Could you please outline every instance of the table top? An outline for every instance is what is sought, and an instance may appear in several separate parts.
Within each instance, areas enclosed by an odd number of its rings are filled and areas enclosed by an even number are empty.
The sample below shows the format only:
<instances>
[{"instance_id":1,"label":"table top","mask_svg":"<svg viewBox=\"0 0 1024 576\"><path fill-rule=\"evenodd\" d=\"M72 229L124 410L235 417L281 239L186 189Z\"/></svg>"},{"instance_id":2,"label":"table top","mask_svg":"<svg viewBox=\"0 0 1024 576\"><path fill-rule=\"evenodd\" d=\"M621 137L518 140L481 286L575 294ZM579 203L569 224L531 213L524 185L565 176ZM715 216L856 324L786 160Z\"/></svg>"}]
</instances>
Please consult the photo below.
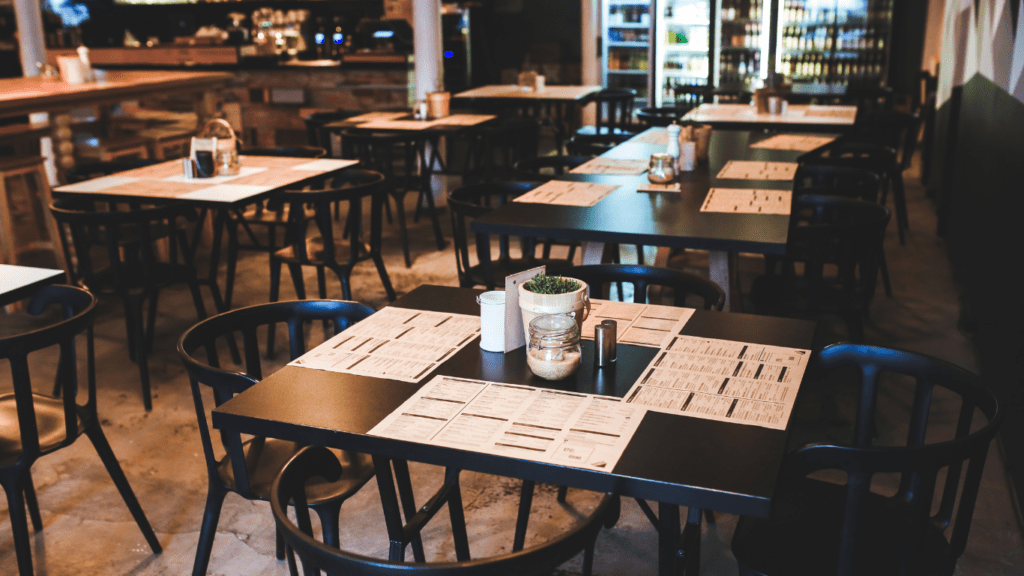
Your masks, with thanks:
<instances>
[{"instance_id":1,"label":"table top","mask_svg":"<svg viewBox=\"0 0 1024 576\"><path fill-rule=\"evenodd\" d=\"M142 71L110 71L105 73L102 81L77 84L69 84L53 77L25 77L0 80L0 116L8 116L38 112L57 112L104 102L110 102L141 97L146 95L194 89L206 89L219 86L232 77L229 73L221 72Z\"/></svg>"},{"instance_id":2,"label":"table top","mask_svg":"<svg viewBox=\"0 0 1024 576\"><path fill-rule=\"evenodd\" d=\"M470 224L474 232L532 237L551 237L588 242L598 242L774 254L784 254L789 224L789 215L737 214L700 212L700 208L711 187L792 190L792 180L744 180L720 179L715 176L729 160L794 162L807 152L751 148L750 145L771 136L760 132L724 130L714 130L709 145L709 162L698 165L697 171L681 173L681 192L637 192L637 187L648 182L647 175L632 176L567 173L557 179L619 185L618 189L592 207L546 205L512 202L499 207ZM607 158L630 159L648 159L652 153L665 151L667 145L656 142L658 134L665 134L665 128L652 128L602 155Z\"/></svg>"},{"instance_id":3,"label":"table top","mask_svg":"<svg viewBox=\"0 0 1024 576\"><path fill-rule=\"evenodd\" d=\"M61 186L54 189L56 195L76 196L86 194L92 198L131 199L154 201L187 201L206 205L221 206L249 203L285 186L298 186L309 180L358 164L356 160L290 158L282 157L244 156L240 157L241 168L239 175L197 179L185 179L180 159L173 160L83 182Z\"/></svg>"},{"instance_id":4,"label":"table top","mask_svg":"<svg viewBox=\"0 0 1024 576\"><path fill-rule=\"evenodd\" d=\"M54 283L64 278L65 273L61 270L37 268L17 265L0 264L0 306L7 305L30 296L40 287Z\"/></svg>"},{"instance_id":5,"label":"table top","mask_svg":"<svg viewBox=\"0 0 1024 576\"><path fill-rule=\"evenodd\" d=\"M462 92L454 95L453 98L465 98L470 99L481 98L504 99L544 100L577 101L603 89L599 85L575 86L548 86L538 91L516 85L487 85Z\"/></svg>"},{"instance_id":6,"label":"table top","mask_svg":"<svg viewBox=\"0 0 1024 576\"><path fill-rule=\"evenodd\" d=\"M365 434L417 391L422 385L288 366L213 411L214 427L359 451L385 456L552 483L734 513L767 516L787 437L786 431L657 413L648 412L612 473L608 473L369 436ZM620 344L617 365L610 369L594 369L593 341L583 341L582 369L564 381L550 382L535 377L527 368L524 347L506 354L483 352L474 340L437 369L437 374L623 397L654 357L658 349ZM697 310L683 329L682 334L809 349L815 324L807 321ZM481 290L423 285L397 300L392 306L479 315L475 297Z\"/></svg>"},{"instance_id":7,"label":"table top","mask_svg":"<svg viewBox=\"0 0 1024 576\"><path fill-rule=\"evenodd\" d=\"M682 117L682 121L706 123L724 127L734 125L749 128L753 127L770 128L774 127L824 129L840 129L853 127L856 118L857 106L825 105L788 105L786 113L782 114L757 113L756 108L747 104L702 104Z\"/></svg>"},{"instance_id":8,"label":"table top","mask_svg":"<svg viewBox=\"0 0 1024 576\"><path fill-rule=\"evenodd\" d=\"M496 115L482 114L455 114L442 118L431 120L415 120L410 112L372 112L354 117L328 123L323 127L332 130L340 130L345 129L354 130L400 132L407 132L411 134L427 134L438 135L453 134L488 122L496 118Z\"/></svg>"}]
</instances>

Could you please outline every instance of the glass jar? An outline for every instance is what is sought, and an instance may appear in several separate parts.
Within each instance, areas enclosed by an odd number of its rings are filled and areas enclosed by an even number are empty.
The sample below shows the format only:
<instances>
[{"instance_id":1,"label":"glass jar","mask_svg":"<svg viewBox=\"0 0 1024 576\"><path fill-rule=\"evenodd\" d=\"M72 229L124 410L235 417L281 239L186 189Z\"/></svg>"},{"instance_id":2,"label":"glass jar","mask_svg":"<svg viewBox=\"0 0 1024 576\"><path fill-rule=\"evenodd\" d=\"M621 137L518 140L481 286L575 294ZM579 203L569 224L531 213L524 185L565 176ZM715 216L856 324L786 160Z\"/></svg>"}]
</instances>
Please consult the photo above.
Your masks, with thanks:
<instances>
[{"instance_id":1,"label":"glass jar","mask_svg":"<svg viewBox=\"0 0 1024 576\"><path fill-rule=\"evenodd\" d=\"M538 376L547 380L561 380L575 373L581 365L580 332L575 320L568 314L540 315L529 323L529 342L527 352L527 363L532 372Z\"/></svg>"}]
</instances>

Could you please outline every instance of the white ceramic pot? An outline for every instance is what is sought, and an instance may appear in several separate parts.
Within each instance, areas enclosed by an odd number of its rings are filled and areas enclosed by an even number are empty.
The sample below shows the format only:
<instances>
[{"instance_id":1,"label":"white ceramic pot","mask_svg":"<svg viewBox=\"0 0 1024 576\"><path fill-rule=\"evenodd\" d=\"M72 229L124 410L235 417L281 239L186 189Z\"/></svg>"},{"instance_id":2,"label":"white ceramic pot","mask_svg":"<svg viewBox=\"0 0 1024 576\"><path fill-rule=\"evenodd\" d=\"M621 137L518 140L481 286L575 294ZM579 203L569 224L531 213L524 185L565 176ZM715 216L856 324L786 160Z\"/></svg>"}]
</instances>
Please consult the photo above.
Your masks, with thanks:
<instances>
[{"instance_id":1,"label":"white ceramic pot","mask_svg":"<svg viewBox=\"0 0 1024 576\"><path fill-rule=\"evenodd\" d=\"M552 295L548 294L539 294L528 291L525 287L526 281L518 285L519 303L522 314L524 333L529 340L529 324L536 316L551 314L567 314L572 315L582 333L582 324L589 314L590 308L590 303L587 291L587 285L581 281L572 279L580 284L580 288L570 293Z\"/></svg>"}]
</instances>

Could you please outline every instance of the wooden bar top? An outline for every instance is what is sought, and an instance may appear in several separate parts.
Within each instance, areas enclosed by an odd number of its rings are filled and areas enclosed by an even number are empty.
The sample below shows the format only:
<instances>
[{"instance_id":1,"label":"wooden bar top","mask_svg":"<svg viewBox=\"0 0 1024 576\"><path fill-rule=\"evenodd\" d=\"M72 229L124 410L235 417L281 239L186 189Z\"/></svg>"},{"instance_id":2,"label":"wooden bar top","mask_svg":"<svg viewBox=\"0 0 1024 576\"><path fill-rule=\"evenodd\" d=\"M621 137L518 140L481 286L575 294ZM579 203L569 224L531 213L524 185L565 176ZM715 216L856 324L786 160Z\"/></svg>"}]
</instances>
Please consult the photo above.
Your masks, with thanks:
<instances>
[{"instance_id":1,"label":"wooden bar top","mask_svg":"<svg viewBox=\"0 0 1024 576\"><path fill-rule=\"evenodd\" d=\"M39 112L57 112L102 103L137 98L151 94L194 89L203 90L217 87L230 78L231 74L224 72L133 71L108 71L102 81L77 84L69 84L54 77L13 78L0 80L0 116L11 116Z\"/></svg>"}]
</instances>

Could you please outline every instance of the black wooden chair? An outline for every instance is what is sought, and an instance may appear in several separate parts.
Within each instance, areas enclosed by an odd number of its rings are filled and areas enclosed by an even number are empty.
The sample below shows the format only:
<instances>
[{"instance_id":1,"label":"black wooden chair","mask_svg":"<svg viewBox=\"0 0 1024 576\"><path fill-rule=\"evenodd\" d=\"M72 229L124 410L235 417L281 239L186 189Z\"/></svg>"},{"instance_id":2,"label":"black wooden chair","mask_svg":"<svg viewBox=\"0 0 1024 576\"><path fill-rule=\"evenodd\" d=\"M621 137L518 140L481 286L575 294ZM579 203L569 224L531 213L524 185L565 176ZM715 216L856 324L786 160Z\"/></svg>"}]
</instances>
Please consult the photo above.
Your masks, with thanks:
<instances>
[{"instance_id":1,"label":"black wooden chair","mask_svg":"<svg viewBox=\"0 0 1024 576\"><path fill-rule=\"evenodd\" d=\"M840 343L823 349L817 361L822 372L855 370L861 381L851 441L807 445L786 456L772 502L770 519L740 518L731 545L742 575L822 575L953 574L958 557L963 555L989 446L1005 415L993 393L983 386L977 376L941 360L898 350ZM907 398L909 430L898 432L898 440L877 444L876 401L879 396L912 392L913 399ZM954 430L939 434L933 425L935 409L958 415ZM871 484L879 475L899 476L899 486L894 495L884 494ZM846 483L838 484L807 477L823 469L843 471ZM894 375L908 375L914 384L908 390L905 378L889 380Z\"/></svg>"},{"instance_id":2,"label":"black wooden chair","mask_svg":"<svg viewBox=\"0 0 1024 576\"><path fill-rule=\"evenodd\" d=\"M581 105L596 104L595 125L581 127L569 142L569 153L576 155L598 155L636 135L633 116L636 91L628 88L609 88L590 95L581 101Z\"/></svg>"},{"instance_id":3,"label":"black wooden chair","mask_svg":"<svg viewBox=\"0 0 1024 576\"><path fill-rule=\"evenodd\" d=\"M534 243L526 238L521 240L521 255L518 259L511 256L508 236L499 236L499 255L497 259L491 259L491 241L489 235L482 233L473 233L478 264L472 265L470 259L469 221L485 215L495 208L536 187L538 183L518 182L504 183L486 183L467 186L448 192L448 203L452 218L453 238L459 283L461 287L485 286L490 291L497 285L504 285L504 278L508 275L544 265L550 273L572 266L571 260L549 259L534 258Z\"/></svg>"},{"instance_id":4,"label":"black wooden chair","mask_svg":"<svg viewBox=\"0 0 1024 576\"><path fill-rule=\"evenodd\" d=\"M334 155L331 132L324 127L331 122L344 120L350 117L361 114L360 112L337 110L339 111L328 111L316 112L306 115L303 120L307 131L307 137L308 145L321 148L327 151L329 157Z\"/></svg>"},{"instance_id":5,"label":"black wooden chair","mask_svg":"<svg viewBox=\"0 0 1024 576\"><path fill-rule=\"evenodd\" d=\"M438 251L446 246L434 200L430 173L419 168L425 164L424 138L413 134L398 132L383 132L347 131L342 133L343 157L359 159L361 168L379 171L385 176L384 186L396 205L396 214L406 266L411 267L411 259L404 202L405 196L410 193L417 194L417 208L414 214L414 222L419 220L421 208L425 207L431 219Z\"/></svg>"},{"instance_id":6,"label":"black wooden chair","mask_svg":"<svg viewBox=\"0 0 1024 576\"><path fill-rule=\"evenodd\" d=\"M678 270L648 266L630 265L601 264L575 267L560 271L560 275L578 279L588 283L591 298L607 298L607 293L612 283L628 283L634 285L633 301L639 303L648 303L648 288L652 286L671 288L673 292L673 305L685 307L687 296L700 297L702 309L722 311L725 301L725 293L716 283L699 276Z\"/></svg>"},{"instance_id":7,"label":"black wooden chair","mask_svg":"<svg viewBox=\"0 0 1024 576\"><path fill-rule=\"evenodd\" d=\"M671 89L673 96L673 105L660 107L646 107L638 109L635 116L645 127L665 127L680 119L688 112L704 103L713 101L713 87L699 85L695 86L687 85L674 85Z\"/></svg>"},{"instance_id":8,"label":"black wooden chair","mask_svg":"<svg viewBox=\"0 0 1024 576\"><path fill-rule=\"evenodd\" d=\"M897 149L882 144L839 139L815 154L802 156L801 161L808 164L827 164L869 170L877 174L882 180L880 203L886 204L889 189L892 188L894 205L896 210L899 239L901 244L905 244L905 231L909 230L904 185L902 174L903 167L898 158Z\"/></svg>"},{"instance_id":9,"label":"black wooden chair","mask_svg":"<svg viewBox=\"0 0 1024 576\"><path fill-rule=\"evenodd\" d=\"M231 308L239 251L252 251L272 254L280 248L277 243L277 234L279 229L283 230L287 222L287 215L284 209L269 209L266 201L261 201L249 207L236 209L227 221L228 230L228 245L226 263L225 308ZM311 146L250 148L241 151L242 155L257 156L272 156L315 159L326 155L324 148ZM249 242L245 243L239 242L239 229L243 230ZM265 230L265 235L262 240L253 228L261 228Z\"/></svg>"},{"instance_id":10,"label":"black wooden chair","mask_svg":"<svg viewBox=\"0 0 1024 576\"><path fill-rule=\"evenodd\" d=\"M755 278L751 292L751 298L756 312L761 314L791 316L814 316L825 313L837 314L845 320L852 340L863 341L863 318L873 296L878 275L878 264L886 226L890 218L890 211L881 205L845 198L830 196L802 196L794 199L790 226L785 256L775 260L765 275Z\"/></svg>"},{"instance_id":11,"label":"black wooden chair","mask_svg":"<svg viewBox=\"0 0 1024 576\"><path fill-rule=\"evenodd\" d=\"M200 385L212 388L215 408L264 378L257 341L257 330L264 326L270 332L276 331L278 324L286 324L289 340L289 357L293 360L305 353L304 330L307 324L317 321L330 322L336 334L372 314L374 310L364 305L352 302L322 300L283 302L258 305L226 312L199 323L188 330L178 342L178 353L189 375L208 475L208 495L193 570L193 576L205 576L224 498L230 491L250 500L270 500L272 481L283 467L301 447L296 443L260 437L243 442L239 434L220 430L221 446L227 453L219 460L214 451L214 440L209 428ZM345 500L355 493L373 477L374 471L370 457L362 454L324 449L323 457L345 462L345 473L328 482L314 482L308 487L309 501L320 516L327 542L337 546L340 509ZM242 333L245 364L244 372L221 369L217 344L233 339L236 332ZM277 558L284 559L284 547L279 535ZM206 356L206 363L196 357L203 351Z\"/></svg>"},{"instance_id":12,"label":"black wooden chair","mask_svg":"<svg viewBox=\"0 0 1024 576\"><path fill-rule=\"evenodd\" d=\"M69 267L69 279L96 294L113 294L120 298L124 307L129 357L138 363L145 409L152 410L148 360L155 336L155 323L160 290L175 284L184 284L189 287L199 320L207 316L199 288L193 257L179 222L195 218L194 209L180 204L146 208L135 207L128 211L95 211L67 199L51 203L50 210L61 231L66 262L76 264ZM168 249L168 260L160 260L158 242L165 242ZM92 254L93 248L103 248L103 254ZM144 317L143 306L148 302L148 309Z\"/></svg>"},{"instance_id":13,"label":"black wooden chair","mask_svg":"<svg viewBox=\"0 0 1024 576\"><path fill-rule=\"evenodd\" d=\"M31 298L27 308L29 313L38 316L54 304L62 309L62 317L56 323L27 332L0 338L0 359L10 365L13 392L0 395L0 481L6 494L20 576L33 575L32 548L25 512L27 502L35 531L41 531L42 523L30 474L31 467L37 459L71 445L83 434L89 438L151 549L157 555L162 549L104 434L97 414L93 328L97 300L86 290L69 286L49 286L41 289ZM33 393L28 355L54 346L59 347L58 382L63 398L53 398ZM85 334L86 384L80 387L75 338Z\"/></svg>"},{"instance_id":14,"label":"black wooden chair","mask_svg":"<svg viewBox=\"0 0 1024 576\"><path fill-rule=\"evenodd\" d=\"M480 559L462 559L453 562L433 563L412 563L361 556L319 542L314 538L309 514L306 508L304 487L310 478L336 478L343 474L343 467L325 456L325 448L308 447L298 453L286 466L273 484L271 506L277 525L285 540L301 559L305 573L309 576L323 571L332 576L374 575L381 576L405 574L423 576L515 576L526 574L549 574L564 562L583 551L584 555L583 575L590 575L595 541L602 527L613 525L618 516L618 497L606 495L594 511L557 537L525 550L520 549L504 555ZM287 510L290 503L294 505L297 524L288 517ZM468 544L463 553L468 556Z\"/></svg>"},{"instance_id":15,"label":"black wooden chair","mask_svg":"<svg viewBox=\"0 0 1024 576\"><path fill-rule=\"evenodd\" d=\"M794 197L822 195L845 197L873 203L878 202L881 188L881 179L876 173L865 169L824 164L804 164L799 165L794 178ZM892 297L892 292L887 263L883 246L879 262L879 270L886 296ZM770 267L774 257L767 257Z\"/></svg>"},{"instance_id":16,"label":"black wooden chair","mask_svg":"<svg viewBox=\"0 0 1024 576\"><path fill-rule=\"evenodd\" d=\"M274 199L288 206L288 220L284 247L270 256L270 302L278 301L282 266L287 263L298 299L306 299L302 267L313 266L317 272L319 296L326 299L326 269L330 269L340 280L344 300L352 298L349 278L355 265L366 260L373 260L389 300L393 301L396 297L382 258L382 214L387 192L382 173L366 170L348 170L333 178L329 190L285 191L278 194ZM331 208L334 202L344 202L348 204L350 228L347 245L336 243ZM364 199L370 200L370 229L367 239L362 233ZM312 220L320 236L308 238L308 219L304 208L310 204L315 212Z\"/></svg>"}]
</instances>

